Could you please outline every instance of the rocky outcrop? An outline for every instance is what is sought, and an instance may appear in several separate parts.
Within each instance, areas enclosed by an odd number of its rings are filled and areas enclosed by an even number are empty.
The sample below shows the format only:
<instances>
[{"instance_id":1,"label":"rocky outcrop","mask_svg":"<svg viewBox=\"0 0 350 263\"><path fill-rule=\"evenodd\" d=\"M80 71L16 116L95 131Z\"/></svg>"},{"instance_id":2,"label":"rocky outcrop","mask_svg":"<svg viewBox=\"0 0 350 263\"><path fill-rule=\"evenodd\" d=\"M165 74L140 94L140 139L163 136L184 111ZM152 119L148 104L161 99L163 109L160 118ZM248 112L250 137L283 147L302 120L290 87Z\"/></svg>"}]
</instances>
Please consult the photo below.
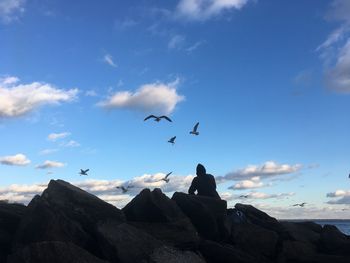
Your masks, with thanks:
<instances>
[{"instance_id":1,"label":"rocky outcrop","mask_svg":"<svg viewBox=\"0 0 350 263\"><path fill-rule=\"evenodd\" d=\"M183 249L193 249L197 247L199 242L199 237L197 232L190 220L182 211L175 202L162 193L160 189L155 189L151 191L148 189L144 189L122 209L128 221L134 226L147 232L158 239L163 241L167 244Z\"/></svg>"},{"instance_id":2,"label":"rocky outcrop","mask_svg":"<svg viewBox=\"0 0 350 263\"><path fill-rule=\"evenodd\" d=\"M229 234L229 226L225 225L225 221L227 214L227 205L226 201L212 198L208 197L197 196L176 192L172 197L172 198L180 208L191 221L200 235L204 238L208 239L215 240L225 239Z\"/></svg>"},{"instance_id":3,"label":"rocky outcrop","mask_svg":"<svg viewBox=\"0 0 350 263\"><path fill-rule=\"evenodd\" d=\"M225 201L209 198L177 193L170 199L158 189L151 191L146 188L121 210L74 186L61 180L51 181L41 196L37 196L26 206L0 202L0 263L57 263L61 262L94 263L206 263L227 263L231 262L240 263L305 263L324 262L341 263L350 262L350 238L333 226L321 226L312 222L297 223L293 222L281 222L250 205L236 204L235 209L227 209Z\"/></svg>"}]
</instances>

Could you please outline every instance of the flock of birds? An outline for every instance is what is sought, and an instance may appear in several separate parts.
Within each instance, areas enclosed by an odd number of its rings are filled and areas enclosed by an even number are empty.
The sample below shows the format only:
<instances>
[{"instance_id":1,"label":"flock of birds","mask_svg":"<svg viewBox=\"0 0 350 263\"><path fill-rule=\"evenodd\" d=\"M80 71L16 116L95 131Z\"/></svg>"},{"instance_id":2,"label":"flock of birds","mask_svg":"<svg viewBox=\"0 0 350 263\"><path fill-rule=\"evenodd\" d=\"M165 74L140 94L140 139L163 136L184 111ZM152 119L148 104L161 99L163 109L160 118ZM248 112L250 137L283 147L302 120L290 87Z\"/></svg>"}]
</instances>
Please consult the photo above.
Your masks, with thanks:
<instances>
[{"instance_id":1,"label":"flock of birds","mask_svg":"<svg viewBox=\"0 0 350 263\"><path fill-rule=\"evenodd\" d=\"M172 122L172 120L167 116L163 115L161 116L149 115L143 120L146 121L150 119L154 119L154 121L159 122L163 119L169 121L167 122ZM116 188L121 190L124 195L126 193L134 186L130 185L126 186L120 185L122 186L117 186ZM199 134L198 130L199 122L197 122L194 126L192 130L189 132L190 134L198 136ZM158 181L164 181L165 183L169 183L170 179L169 177L172 173L173 172L169 172L162 178ZM79 175L82 176L88 176L89 169L80 169ZM176 136L172 136L168 141L169 144L170 142L173 146L175 143Z\"/></svg>"}]
</instances>

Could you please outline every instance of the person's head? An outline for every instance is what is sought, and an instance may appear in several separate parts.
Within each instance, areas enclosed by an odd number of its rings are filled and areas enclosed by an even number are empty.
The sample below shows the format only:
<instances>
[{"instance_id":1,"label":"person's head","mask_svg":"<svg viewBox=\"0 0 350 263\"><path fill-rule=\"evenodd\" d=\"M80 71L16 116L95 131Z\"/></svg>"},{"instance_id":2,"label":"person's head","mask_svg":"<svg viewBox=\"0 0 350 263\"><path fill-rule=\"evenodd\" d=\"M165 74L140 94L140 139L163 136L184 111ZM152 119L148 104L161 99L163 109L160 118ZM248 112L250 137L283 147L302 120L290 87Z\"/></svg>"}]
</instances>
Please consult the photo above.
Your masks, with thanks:
<instances>
[{"instance_id":1,"label":"person's head","mask_svg":"<svg viewBox=\"0 0 350 263\"><path fill-rule=\"evenodd\" d=\"M196 171L197 176L205 175L206 174L206 170L204 166L202 164L198 164L196 170Z\"/></svg>"}]
</instances>

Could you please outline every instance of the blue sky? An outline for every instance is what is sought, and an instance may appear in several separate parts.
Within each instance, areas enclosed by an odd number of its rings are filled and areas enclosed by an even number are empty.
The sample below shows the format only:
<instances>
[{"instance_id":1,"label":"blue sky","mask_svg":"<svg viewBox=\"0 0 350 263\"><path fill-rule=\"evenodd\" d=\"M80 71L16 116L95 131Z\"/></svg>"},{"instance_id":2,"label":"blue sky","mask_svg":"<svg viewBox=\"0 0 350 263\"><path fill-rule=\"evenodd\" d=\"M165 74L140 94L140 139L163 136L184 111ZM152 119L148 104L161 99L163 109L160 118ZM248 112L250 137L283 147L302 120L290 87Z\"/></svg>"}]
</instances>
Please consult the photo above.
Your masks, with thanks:
<instances>
[{"instance_id":1,"label":"blue sky","mask_svg":"<svg viewBox=\"0 0 350 263\"><path fill-rule=\"evenodd\" d=\"M232 205L237 202L251 203L279 218L350 218L349 149L350 111L348 106L350 89L350 2L345 0L318 1L240 0L163 0L94 1L0 0L0 199L27 203L35 193L40 193L51 178L59 178L72 182L118 206L122 206L143 187L159 187L170 196L173 191L186 191L193 177L197 162L204 163L209 173L217 176L219 194ZM149 114L166 114L173 119L173 123L166 122L142 121ZM122 194L115 187L122 184L135 186L126 194ZM198 120L200 136L191 136L189 132ZM90 168L88 179L78 176L79 168ZM164 175L173 170L169 184L159 181ZM308 202L304 209L290 206L299 202ZM166 143L171 136L177 136L175 146ZM248 195L248 199L239 198L241 194Z\"/></svg>"}]
</instances>

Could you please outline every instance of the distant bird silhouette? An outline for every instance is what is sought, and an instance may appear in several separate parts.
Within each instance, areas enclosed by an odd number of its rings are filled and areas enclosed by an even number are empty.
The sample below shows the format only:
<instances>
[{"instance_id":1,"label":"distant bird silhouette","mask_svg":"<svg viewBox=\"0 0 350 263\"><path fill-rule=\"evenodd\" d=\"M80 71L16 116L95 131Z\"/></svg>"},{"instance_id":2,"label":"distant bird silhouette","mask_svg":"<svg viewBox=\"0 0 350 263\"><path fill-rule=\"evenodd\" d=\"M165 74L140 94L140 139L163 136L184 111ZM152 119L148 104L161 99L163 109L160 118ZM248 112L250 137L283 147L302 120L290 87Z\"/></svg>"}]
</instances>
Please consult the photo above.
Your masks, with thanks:
<instances>
[{"instance_id":1,"label":"distant bird silhouette","mask_svg":"<svg viewBox=\"0 0 350 263\"><path fill-rule=\"evenodd\" d=\"M175 143L176 136L173 137L168 140L169 144L170 143L174 145Z\"/></svg>"},{"instance_id":2,"label":"distant bird silhouette","mask_svg":"<svg viewBox=\"0 0 350 263\"><path fill-rule=\"evenodd\" d=\"M241 195L240 198L248 198L250 196L248 195Z\"/></svg>"},{"instance_id":3,"label":"distant bird silhouette","mask_svg":"<svg viewBox=\"0 0 350 263\"><path fill-rule=\"evenodd\" d=\"M153 119L157 122L161 121L161 119L165 119L170 122L172 122L172 120L168 117L164 115L162 116L148 115L150 116L148 116L143 120L145 121L151 118L155 118Z\"/></svg>"},{"instance_id":4,"label":"distant bird silhouette","mask_svg":"<svg viewBox=\"0 0 350 263\"><path fill-rule=\"evenodd\" d=\"M295 204L292 206L297 206L304 207L306 205L304 204L308 204L304 202L299 204Z\"/></svg>"},{"instance_id":5,"label":"distant bird silhouette","mask_svg":"<svg viewBox=\"0 0 350 263\"><path fill-rule=\"evenodd\" d=\"M48 171L46 174L49 175L54 173L52 171Z\"/></svg>"},{"instance_id":6,"label":"distant bird silhouette","mask_svg":"<svg viewBox=\"0 0 350 263\"><path fill-rule=\"evenodd\" d=\"M197 135L199 135L199 132L197 131L199 124L199 122L197 122L195 126L194 126L192 131L190 131L190 134Z\"/></svg>"},{"instance_id":7,"label":"distant bird silhouette","mask_svg":"<svg viewBox=\"0 0 350 263\"><path fill-rule=\"evenodd\" d=\"M115 188L120 189L121 189L123 193L123 194L129 191L130 187L131 188L133 187L129 185L126 187L122 186L118 186Z\"/></svg>"},{"instance_id":8,"label":"distant bird silhouette","mask_svg":"<svg viewBox=\"0 0 350 263\"><path fill-rule=\"evenodd\" d=\"M166 175L166 176L159 181L165 181L167 184L170 180L168 177L173 173L171 172L167 174Z\"/></svg>"},{"instance_id":9,"label":"distant bird silhouette","mask_svg":"<svg viewBox=\"0 0 350 263\"><path fill-rule=\"evenodd\" d=\"M88 173L89 169L83 170L84 169L80 169L80 173L79 174L80 176L84 175L88 176L87 171Z\"/></svg>"}]
</instances>

